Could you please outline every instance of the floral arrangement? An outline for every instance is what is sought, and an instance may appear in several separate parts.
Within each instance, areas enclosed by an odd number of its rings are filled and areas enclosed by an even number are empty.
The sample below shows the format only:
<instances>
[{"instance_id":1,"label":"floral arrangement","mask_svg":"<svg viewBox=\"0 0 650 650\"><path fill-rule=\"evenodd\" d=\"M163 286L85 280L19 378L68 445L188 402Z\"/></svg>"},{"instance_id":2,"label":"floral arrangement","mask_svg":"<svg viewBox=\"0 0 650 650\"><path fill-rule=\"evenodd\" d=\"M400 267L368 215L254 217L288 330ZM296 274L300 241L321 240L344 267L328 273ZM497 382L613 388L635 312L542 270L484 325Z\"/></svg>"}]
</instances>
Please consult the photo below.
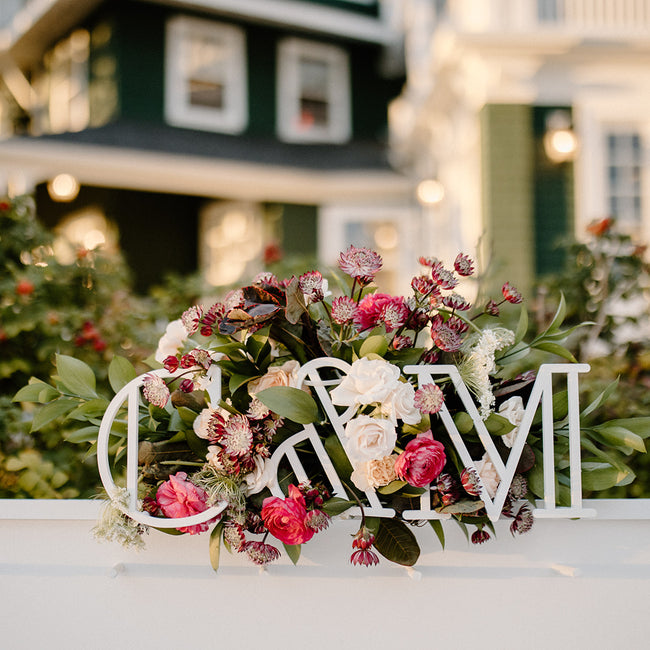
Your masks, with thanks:
<instances>
[{"instance_id":1,"label":"floral arrangement","mask_svg":"<svg viewBox=\"0 0 650 650\"><path fill-rule=\"evenodd\" d=\"M494 453L506 459L515 442L542 354L575 361L561 343L572 331L561 329L565 307L563 300L547 328L527 342L528 318L520 293L509 282L503 285L500 298L475 307L457 291L474 273L474 262L460 253L450 268L435 258L420 258L422 273L412 279L410 298L380 293L374 281L383 264L379 254L353 246L339 255L341 294L334 297L320 271L282 280L267 272L210 306L192 306L168 326L155 355L157 369L143 377L139 424L139 504L154 517L189 517L222 503L222 511L210 521L178 528L176 532L198 534L210 530L210 557L216 570L221 545L261 566L279 558L281 545L295 563L302 545L329 526L331 518L353 512L361 521L352 543L351 563L366 566L377 564L380 556L410 567L421 553L411 527L423 523L405 516L425 499L432 514L427 521L444 547L443 517L457 521L473 544L485 543L495 531L484 500L496 494L501 477L468 410L448 376L418 385L406 367L453 365L473 395L480 419L492 440ZM645 451L643 439L650 431L647 418L598 422L595 409L613 392L611 387L584 409L581 418L583 488L590 491L630 482L635 477L624 461L634 450ZM93 443L109 400L96 392L92 371L79 360L59 355L54 385L33 378L14 399L44 404L35 417L35 426L61 416L80 423L73 441ZM531 529L535 499L543 496L540 413L534 418L501 510L515 536ZM145 527L128 516L127 489L117 492L95 532L102 537L140 546ZM553 406L558 503L570 500L566 399ZM303 436L293 447L305 476L274 452L308 427L341 482L336 486L313 445ZM110 448L119 469L126 457L126 420L123 407L111 428ZM136 376L128 361L115 356L108 376L116 393ZM471 467L460 459L441 414L450 416L472 459ZM307 370L325 358L320 382L310 382ZM219 368L220 395L209 389ZM373 516L378 507L396 513L393 517Z\"/></svg>"}]
</instances>

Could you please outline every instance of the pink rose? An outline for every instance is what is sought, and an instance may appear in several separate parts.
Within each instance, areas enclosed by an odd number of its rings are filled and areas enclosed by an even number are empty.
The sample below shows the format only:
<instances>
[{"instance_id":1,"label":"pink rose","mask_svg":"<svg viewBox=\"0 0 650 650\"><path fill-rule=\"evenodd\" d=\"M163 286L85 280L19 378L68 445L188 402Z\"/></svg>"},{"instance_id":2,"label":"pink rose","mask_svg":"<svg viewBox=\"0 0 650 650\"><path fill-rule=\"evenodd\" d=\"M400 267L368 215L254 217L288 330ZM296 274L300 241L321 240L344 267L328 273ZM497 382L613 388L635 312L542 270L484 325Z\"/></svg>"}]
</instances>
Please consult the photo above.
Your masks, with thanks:
<instances>
[{"instance_id":1,"label":"pink rose","mask_svg":"<svg viewBox=\"0 0 650 650\"><path fill-rule=\"evenodd\" d=\"M171 518L178 518L191 516L204 511L209 507L207 503L208 497L204 490L187 480L187 473L178 471L175 475L170 476L169 480L160 485L156 494L156 500L164 515ZM211 522L205 522L200 524L178 528L179 532L186 532L192 534L198 534L207 530Z\"/></svg>"},{"instance_id":2,"label":"pink rose","mask_svg":"<svg viewBox=\"0 0 650 650\"><path fill-rule=\"evenodd\" d=\"M272 535L284 543L291 545L301 544L310 540L315 533L314 529L307 526L307 511L305 505L305 499L296 486L289 485L289 498L282 499L278 497L269 497L264 500L261 515L265 525Z\"/></svg>"},{"instance_id":3,"label":"pink rose","mask_svg":"<svg viewBox=\"0 0 650 650\"><path fill-rule=\"evenodd\" d=\"M417 487L423 487L427 485L441 473L446 461L446 457L443 444L434 440L430 430L408 443L404 451L400 454L395 462L395 472L402 480L406 480L411 485Z\"/></svg>"}]
</instances>

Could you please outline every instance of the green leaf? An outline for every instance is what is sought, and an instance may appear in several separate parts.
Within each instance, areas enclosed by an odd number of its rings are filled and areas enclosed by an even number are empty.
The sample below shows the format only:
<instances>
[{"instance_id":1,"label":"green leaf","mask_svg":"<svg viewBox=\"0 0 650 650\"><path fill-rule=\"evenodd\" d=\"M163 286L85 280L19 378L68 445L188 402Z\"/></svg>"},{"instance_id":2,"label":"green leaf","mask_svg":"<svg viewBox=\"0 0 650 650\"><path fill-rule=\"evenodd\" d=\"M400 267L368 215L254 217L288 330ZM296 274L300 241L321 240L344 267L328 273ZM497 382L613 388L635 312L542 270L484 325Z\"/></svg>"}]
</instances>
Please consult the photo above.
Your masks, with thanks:
<instances>
[{"instance_id":1,"label":"green leaf","mask_svg":"<svg viewBox=\"0 0 650 650\"><path fill-rule=\"evenodd\" d=\"M119 356L114 356L109 366L108 373L109 382L114 392L116 393L137 376L136 370L133 366L126 358Z\"/></svg>"},{"instance_id":2,"label":"green leaf","mask_svg":"<svg viewBox=\"0 0 650 650\"><path fill-rule=\"evenodd\" d=\"M299 278L293 277L286 289L286 302L285 315L288 322L292 324L296 324L307 310L304 299L304 295L299 286Z\"/></svg>"},{"instance_id":3,"label":"green leaf","mask_svg":"<svg viewBox=\"0 0 650 650\"><path fill-rule=\"evenodd\" d=\"M613 394L616 389L618 385L618 379L611 383L588 405L581 413L581 418L585 418L598 408L602 404Z\"/></svg>"},{"instance_id":4,"label":"green leaf","mask_svg":"<svg viewBox=\"0 0 650 650\"><path fill-rule=\"evenodd\" d=\"M474 424L472 418L465 411L460 411L454 415L453 419L456 426L460 434L466 434L470 432L474 429Z\"/></svg>"},{"instance_id":5,"label":"green leaf","mask_svg":"<svg viewBox=\"0 0 650 650\"><path fill-rule=\"evenodd\" d=\"M275 413L281 416L301 424L308 424L317 421L319 416L318 411L318 407L315 401L307 392L293 387L281 386L275 386L259 392L255 395L261 402Z\"/></svg>"},{"instance_id":6,"label":"green leaf","mask_svg":"<svg viewBox=\"0 0 650 650\"><path fill-rule=\"evenodd\" d=\"M347 510L351 507L355 506L355 502L338 497L332 497L324 502L320 509L325 513L332 517L338 515Z\"/></svg>"},{"instance_id":7,"label":"green leaf","mask_svg":"<svg viewBox=\"0 0 650 650\"><path fill-rule=\"evenodd\" d=\"M301 545L299 544L295 545L291 545L283 543L284 548L288 556L291 560L294 565L296 565L300 557L301 551Z\"/></svg>"},{"instance_id":8,"label":"green leaf","mask_svg":"<svg viewBox=\"0 0 650 650\"><path fill-rule=\"evenodd\" d=\"M71 393L89 399L97 397L95 390L96 386L95 376L93 370L85 363L70 356L57 354L56 357L56 364L58 375L61 381Z\"/></svg>"},{"instance_id":9,"label":"green leaf","mask_svg":"<svg viewBox=\"0 0 650 650\"><path fill-rule=\"evenodd\" d=\"M514 343L517 344L521 342L526 334L527 333L529 320L528 319L528 312L526 307L523 304L521 307L520 316L515 334L515 339Z\"/></svg>"},{"instance_id":10,"label":"green leaf","mask_svg":"<svg viewBox=\"0 0 650 650\"><path fill-rule=\"evenodd\" d=\"M593 490L595 491L607 489L615 486L625 484L632 472L628 467L627 471L615 468L606 463L590 462L582 462L582 483L583 489L589 491Z\"/></svg>"},{"instance_id":11,"label":"green leaf","mask_svg":"<svg viewBox=\"0 0 650 650\"><path fill-rule=\"evenodd\" d=\"M382 519L376 533L375 544L375 548L388 560L404 566L413 566L418 560L420 553L420 548L414 535L407 525L397 519Z\"/></svg>"},{"instance_id":12,"label":"green leaf","mask_svg":"<svg viewBox=\"0 0 650 650\"><path fill-rule=\"evenodd\" d=\"M395 480L387 485L380 487L377 491L382 494L387 495L392 494L398 491L404 487L409 484L405 481Z\"/></svg>"},{"instance_id":13,"label":"green leaf","mask_svg":"<svg viewBox=\"0 0 650 650\"><path fill-rule=\"evenodd\" d=\"M347 455L336 434L332 434L323 442L328 455L334 466L339 477L344 481L348 480L353 470L352 466Z\"/></svg>"},{"instance_id":14,"label":"green leaf","mask_svg":"<svg viewBox=\"0 0 650 650\"><path fill-rule=\"evenodd\" d=\"M444 507L438 511L447 514L470 514L478 511L485 506L482 500L465 500L463 501L459 501Z\"/></svg>"},{"instance_id":15,"label":"green leaf","mask_svg":"<svg viewBox=\"0 0 650 650\"><path fill-rule=\"evenodd\" d=\"M377 335L372 335L365 339L362 344L359 351L359 356L364 357L370 354L375 354L383 357L388 350L388 343L385 336Z\"/></svg>"},{"instance_id":16,"label":"green leaf","mask_svg":"<svg viewBox=\"0 0 650 650\"><path fill-rule=\"evenodd\" d=\"M650 437L650 417L637 417L635 418L626 418L610 420L607 424L622 427L634 433L643 439Z\"/></svg>"},{"instance_id":17,"label":"green leaf","mask_svg":"<svg viewBox=\"0 0 650 650\"><path fill-rule=\"evenodd\" d=\"M76 444L96 441L100 427L94 426L86 426L64 435L65 439L69 442Z\"/></svg>"},{"instance_id":18,"label":"green leaf","mask_svg":"<svg viewBox=\"0 0 650 650\"><path fill-rule=\"evenodd\" d=\"M41 402L41 394L47 389L51 390L55 397L59 395L58 391L48 384L42 381L32 377L27 385L23 387L16 393L12 399L13 402Z\"/></svg>"},{"instance_id":19,"label":"green leaf","mask_svg":"<svg viewBox=\"0 0 650 650\"><path fill-rule=\"evenodd\" d=\"M548 327L545 331L545 333L553 334L558 331L566 315L566 303L563 292L560 295L560 301L557 309L552 321Z\"/></svg>"},{"instance_id":20,"label":"green leaf","mask_svg":"<svg viewBox=\"0 0 650 650\"><path fill-rule=\"evenodd\" d=\"M445 535L444 528L441 521L433 519L428 521L437 536L443 550L444 550L445 546Z\"/></svg>"},{"instance_id":21,"label":"green leaf","mask_svg":"<svg viewBox=\"0 0 650 650\"><path fill-rule=\"evenodd\" d=\"M646 452L645 444L642 438L628 429L609 422L593 427L599 433L606 443L617 448L624 447L630 447L642 453Z\"/></svg>"},{"instance_id":22,"label":"green leaf","mask_svg":"<svg viewBox=\"0 0 650 650\"><path fill-rule=\"evenodd\" d=\"M101 398L96 398L87 401L78 406L78 407L69 413L67 417L70 419L85 420L90 420L97 417L101 418L109 404L108 400Z\"/></svg>"},{"instance_id":23,"label":"green leaf","mask_svg":"<svg viewBox=\"0 0 650 650\"><path fill-rule=\"evenodd\" d=\"M554 394L553 397L553 420L556 421L562 420L567 417L568 411L568 391L561 391Z\"/></svg>"},{"instance_id":24,"label":"green leaf","mask_svg":"<svg viewBox=\"0 0 650 650\"><path fill-rule=\"evenodd\" d=\"M557 355L571 362L576 362L576 360L572 353L560 344L550 341L545 341L544 340L532 344L531 347Z\"/></svg>"},{"instance_id":25,"label":"green leaf","mask_svg":"<svg viewBox=\"0 0 650 650\"><path fill-rule=\"evenodd\" d=\"M77 399L61 397L45 405L37 411L32 422L31 430L32 432L40 430L46 425L68 413L79 404Z\"/></svg>"},{"instance_id":26,"label":"green leaf","mask_svg":"<svg viewBox=\"0 0 650 650\"><path fill-rule=\"evenodd\" d=\"M516 427L506 418L496 413L491 413L485 421L485 425L489 433L493 435L500 436L505 435L514 429Z\"/></svg>"},{"instance_id":27,"label":"green leaf","mask_svg":"<svg viewBox=\"0 0 650 650\"><path fill-rule=\"evenodd\" d=\"M253 376L241 374L234 374L230 377L229 384L229 389L231 394L233 394L242 386L248 382L253 380L257 378L257 376Z\"/></svg>"},{"instance_id":28,"label":"green leaf","mask_svg":"<svg viewBox=\"0 0 650 650\"><path fill-rule=\"evenodd\" d=\"M211 532L209 542L209 552L210 562L213 569L216 573L218 571L220 558L221 538L224 526L224 522L218 522Z\"/></svg>"}]
</instances>

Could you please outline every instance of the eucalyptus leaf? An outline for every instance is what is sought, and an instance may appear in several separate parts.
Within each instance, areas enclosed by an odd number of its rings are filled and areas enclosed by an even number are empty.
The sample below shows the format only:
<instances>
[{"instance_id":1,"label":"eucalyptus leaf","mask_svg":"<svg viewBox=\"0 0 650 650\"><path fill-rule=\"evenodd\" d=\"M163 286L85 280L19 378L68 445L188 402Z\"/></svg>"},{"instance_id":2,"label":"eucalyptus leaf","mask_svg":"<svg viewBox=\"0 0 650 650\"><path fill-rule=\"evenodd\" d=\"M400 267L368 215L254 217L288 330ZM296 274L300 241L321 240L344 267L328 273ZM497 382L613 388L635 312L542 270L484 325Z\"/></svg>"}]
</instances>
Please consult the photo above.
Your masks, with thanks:
<instances>
[{"instance_id":1,"label":"eucalyptus leaf","mask_svg":"<svg viewBox=\"0 0 650 650\"><path fill-rule=\"evenodd\" d=\"M406 481L394 480L387 485L378 488L378 492L384 495L389 495L394 493L405 487L408 483Z\"/></svg>"},{"instance_id":2,"label":"eucalyptus leaf","mask_svg":"<svg viewBox=\"0 0 650 650\"><path fill-rule=\"evenodd\" d=\"M211 566L216 573L219 567L220 557L221 539L224 526L223 522L218 522L211 532L209 542L209 554Z\"/></svg>"},{"instance_id":3,"label":"eucalyptus leaf","mask_svg":"<svg viewBox=\"0 0 650 650\"><path fill-rule=\"evenodd\" d=\"M379 335L372 335L364 340L359 350L359 356L364 357L371 354L375 354L382 358L388 350L388 343L385 336Z\"/></svg>"},{"instance_id":4,"label":"eucalyptus leaf","mask_svg":"<svg viewBox=\"0 0 650 650\"><path fill-rule=\"evenodd\" d=\"M542 341L532 344L531 347L540 350L554 354L563 358L571 362L576 362L575 358L571 352L561 345L555 342L542 340Z\"/></svg>"},{"instance_id":5,"label":"eucalyptus leaf","mask_svg":"<svg viewBox=\"0 0 650 650\"><path fill-rule=\"evenodd\" d=\"M291 560L294 565L296 565L300 557L301 551L301 544L294 545L290 545L283 542L284 549L288 556Z\"/></svg>"},{"instance_id":6,"label":"eucalyptus leaf","mask_svg":"<svg viewBox=\"0 0 650 650\"><path fill-rule=\"evenodd\" d=\"M455 515L470 514L478 511L485 506L481 500L465 500L463 501L459 501L444 507L438 511L442 513Z\"/></svg>"},{"instance_id":7,"label":"eucalyptus leaf","mask_svg":"<svg viewBox=\"0 0 650 650\"><path fill-rule=\"evenodd\" d=\"M612 422L608 422L593 428L598 431L607 444L618 448L623 447L629 447L644 454L646 450L644 441L641 437L625 427L614 424Z\"/></svg>"},{"instance_id":8,"label":"eucalyptus leaf","mask_svg":"<svg viewBox=\"0 0 650 650\"><path fill-rule=\"evenodd\" d=\"M27 385L23 387L16 393L12 399L13 402L41 402L41 395L44 390L49 389L54 392L54 396L59 395L58 391L48 384L42 381L32 377Z\"/></svg>"},{"instance_id":9,"label":"eucalyptus leaf","mask_svg":"<svg viewBox=\"0 0 650 650\"><path fill-rule=\"evenodd\" d=\"M623 485L628 478L633 474L631 470L626 471L615 468L608 464L595 462L582 462L582 483L583 489L589 491L593 490L595 491L607 489L619 485Z\"/></svg>"},{"instance_id":10,"label":"eucalyptus leaf","mask_svg":"<svg viewBox=\"0 0 650 650\"><path fill-rule=\"evenodd\" d=\"M31 431L38 431L51 422L67 414L79 404L79 401L73 398L61 397L40 408L36 413L32 422Z\"/></svg>"},{"instance_id":11,"label":"eucalyptus leaf","mask_svg":"<svg viewBox=\"0 0 650 650\"><path fill-rule=\"evenodd\" d=\"M377 551L383 555L388 560L404 566L413 566L418 560L420 553L420 548L414 535L408 526L398 519L381 519L376 535L374 544Z\"/></svg>"},{"instance_id":12,"label":"eucalyptus leaf","mask_svg":"<svg viewBox=\"0 0 650 650\"><path fill-rule=\"evenodd\" d=\"M109 382L114 392L116 393L137 376L137 374L135 369L128 359L120 356L114 356L109 365L108 374Z\"/></svg>"},{"instance_id":13,"label":"eucalyptus leaf","mask_svg":"<svg viewBox=\"0 0 650 650\"><path fill-rule=\"evenodd\" d=\"M57 372L60 380L72 394L89 399L97 397L96 390L96 380L93 370L84 362L66 355L56 354L56 361Z\"/></svg>"},{"instance_id":14,"label":"eucalyptus leaf","mask_svg":"<svg viewBox=\"0 0 650 650\"><path fill-rule=\"evenodd\" d=\"M436 519L432 519L428 521L430 525L434 531L440 543L443 551L445 547L445 534L443 525L441 521Z\"/></svg>"},{"instance_id":15,"label":"eucalyptus leaf","mask_svg":"<svg viewBox=\"0 0 650 650\"><path fill-rule=\"evenodd\" d=\"M256 397L266 406L272 411L280 416L301 424L311 424L319 419L318 407L314 399L307 392L293 387L283 386L275 386L256 393Z\"/></svg>"},{"instance_id":16,"label":"eucalyptus leaf","mask_svg":"<svg viewBox=\"0 0 650 650\"><path fill-rule=\"evenodd\" d=\"M338 515L355 506L355 502L338 497L332 497L324 502L320 509L325 513L332 517Z\"/></svg>"}]
</instances>

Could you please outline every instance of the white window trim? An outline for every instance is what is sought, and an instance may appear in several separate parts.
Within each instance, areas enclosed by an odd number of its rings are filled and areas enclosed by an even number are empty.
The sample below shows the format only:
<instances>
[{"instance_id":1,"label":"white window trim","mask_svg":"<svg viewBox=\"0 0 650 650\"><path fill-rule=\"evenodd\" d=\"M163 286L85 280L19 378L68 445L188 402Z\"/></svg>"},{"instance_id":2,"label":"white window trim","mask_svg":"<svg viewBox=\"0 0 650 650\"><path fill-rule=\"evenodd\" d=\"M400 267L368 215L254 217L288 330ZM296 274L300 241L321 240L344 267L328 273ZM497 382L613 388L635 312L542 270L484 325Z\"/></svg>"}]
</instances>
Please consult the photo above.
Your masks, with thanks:
<instances>
[{"instance_id":1,"label":"white window trim","mask_svg":"<svg viewBox=\"0 0 650 650\"><path fill-rule=\"evenodd\" d=\"M244 32L237 27L208 20L177 16L168 21L167 26L165 64L165 119L170 125L233 134L241 133L248 124L246 53ZM184 45L193 34L213 36L216 32L226 41L233 54L233 60L227 68L224 91L225 95L225 108L217 109L204 106L193 106L189 103L182 64L184 57Z\"/></svg>"},{"instance_id":2,"label":"white window trim","mask_svg":"<svg viewBox=\"0 0 650 650\"><path fill-rule=\"evenodd\" d=\"M351 138L351 114L349 62L347 53L339 47L295 38L288 38L281 41L278 45L277 74L277 123L278 137L286 142L304 143L311 142L344 143ZM300 93L299 61L301 57L307 57L325 62L330 68L328 94L330 113L330 122L326 127L310 129L307 133L297 130L294 124L294 117L298 108Z\"/></svg>"},{"instance_id":3,"label":"white window trim","mask_svg":"<svg viewBox=\"0 0 650 650\"><path fill-rule=\"evenodd\" d=\"M650 141L650 121L643 118L646 113L641 101L636 102L626 97L624 102L619 103L612 99L601 102L593 101L588 105L583 104L576 107L575 116L580 148L579 155L576 161L576 236L578 240L585 240L587 225L592 221L609 216L607 166L606 135L613 132L639 132L645 147L642 156L641 186L642 208L641 222L635 235L644 240L650 239L650 161L648 157L647 148ZM612 115L616 115L617 119L612 119Z\"/></svg>"}]
</instances>

